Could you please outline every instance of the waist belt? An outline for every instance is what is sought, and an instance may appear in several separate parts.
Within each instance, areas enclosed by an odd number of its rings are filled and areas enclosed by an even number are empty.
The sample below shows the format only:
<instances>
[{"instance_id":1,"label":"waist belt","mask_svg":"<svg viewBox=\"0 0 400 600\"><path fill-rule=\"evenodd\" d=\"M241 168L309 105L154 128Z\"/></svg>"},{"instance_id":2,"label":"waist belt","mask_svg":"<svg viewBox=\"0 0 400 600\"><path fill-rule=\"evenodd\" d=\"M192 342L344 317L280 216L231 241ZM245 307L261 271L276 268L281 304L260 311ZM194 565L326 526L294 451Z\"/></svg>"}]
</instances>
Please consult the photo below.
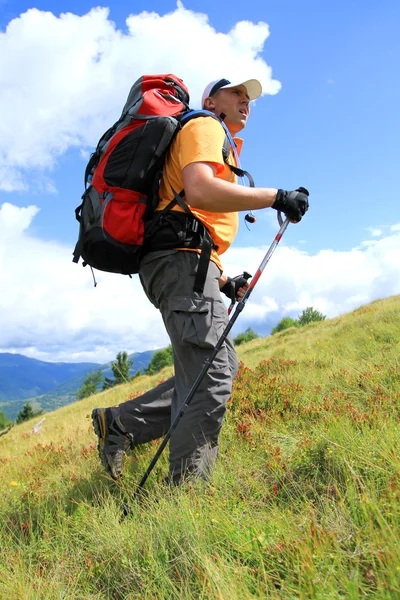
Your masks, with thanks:
<instances>
[{"instance_id":1,"label":"waist belt","mask_svg":"<svg viewBox=\"0 0 400 600\"><path fill-rule=\"evenodd\" d=\"M155 213L153 219L145 225L145 239L143 247L143 255L153 251L177 248L191 248L200 250L200 258L194 284L194 291L201 294L203 293L212 249L219 249L213 242L210 234L207 228L197 219L192 214L186 205L189 214L170 210L177 203L178 202L174 199L166 208L161 211Z\"/></svg>"}]
</instances>

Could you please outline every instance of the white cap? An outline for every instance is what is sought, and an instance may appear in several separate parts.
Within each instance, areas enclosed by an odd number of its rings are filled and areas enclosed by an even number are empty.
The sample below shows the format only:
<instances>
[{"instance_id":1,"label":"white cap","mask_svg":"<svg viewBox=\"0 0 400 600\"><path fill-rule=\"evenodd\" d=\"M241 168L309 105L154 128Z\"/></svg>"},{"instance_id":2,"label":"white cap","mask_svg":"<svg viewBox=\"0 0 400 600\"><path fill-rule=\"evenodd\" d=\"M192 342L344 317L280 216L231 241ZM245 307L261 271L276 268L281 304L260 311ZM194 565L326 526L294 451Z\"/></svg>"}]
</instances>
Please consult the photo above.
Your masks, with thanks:
<instances>
[{"instance_id":1,"label":"white cap","mask_svg":"<svg viewBox=\"0 0 400 600\"><path fill-rule=\"evenodd\" d=\"M240 82L232 82L227 79L219 79L209 83L206 87L203 93L202 98L202 107L204 106L204 102L206 98L214 94L220 89L226 89L241 86L245 86L250 100L254 100L260 96L262 92L262 87L259 81L255 79L252 79Z\"/></svg>"}]
</instances>

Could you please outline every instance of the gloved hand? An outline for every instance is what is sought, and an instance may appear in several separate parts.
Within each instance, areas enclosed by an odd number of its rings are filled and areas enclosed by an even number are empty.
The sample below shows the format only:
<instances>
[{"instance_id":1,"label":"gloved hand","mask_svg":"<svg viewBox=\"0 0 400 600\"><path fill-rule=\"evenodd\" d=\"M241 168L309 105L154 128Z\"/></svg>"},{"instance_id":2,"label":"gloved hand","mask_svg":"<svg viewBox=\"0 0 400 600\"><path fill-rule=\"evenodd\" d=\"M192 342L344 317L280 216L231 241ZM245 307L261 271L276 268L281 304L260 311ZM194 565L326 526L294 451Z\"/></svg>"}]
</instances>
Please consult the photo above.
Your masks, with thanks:
<instances>
[{"instance_id":1,"label":"gloved hand","mask_svg":"<svg viewBox=\"0 0 400 600\"><path fill-rule=\"evenodd\" d=\"M232 303L236 302L238 290L246 285L248 279L252 277L249 273L245 272L244 273L233 278L228 278L228 280L220 290L222 292L230 299Z\"/></svg>"},{"instance_id":2,"label":"gloved hand","mask_svg":"<svg viewBox=\"0 0 400 600\"><path fill-rule=\"evenodd\" d=\"M299 222L309 207L308 199L309 193L307 189L301 187L292 192L286 191L280 189L278 190L276 198L272 206L275 210L283 212L291 221Z\"/></svg>"}]
</instances>

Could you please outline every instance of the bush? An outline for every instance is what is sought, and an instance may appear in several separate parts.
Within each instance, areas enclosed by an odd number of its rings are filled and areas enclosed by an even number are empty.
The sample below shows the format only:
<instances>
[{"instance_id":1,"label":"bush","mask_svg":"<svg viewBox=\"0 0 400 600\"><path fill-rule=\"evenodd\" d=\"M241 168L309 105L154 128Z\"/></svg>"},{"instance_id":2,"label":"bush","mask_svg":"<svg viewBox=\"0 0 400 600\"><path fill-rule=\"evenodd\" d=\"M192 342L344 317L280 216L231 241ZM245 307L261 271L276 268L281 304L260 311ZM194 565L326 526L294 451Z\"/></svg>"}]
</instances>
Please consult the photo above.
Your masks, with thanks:
<instances>
[{"instance_id":1,"label":"bush","mask_svg":"<svg viewBox=\"0 0 400 600\"><path fill-rule=\"evenodd\" d=\"M306 325L312 322L324 321L327 317L317 310L312 307L306 307L298 318L298 323L302 326Z\"/></svg>"},{"instance_id":2,"label":"bush","mask_svg":"<svg viewBox=\"0 0 400 600\"><path fill-rule=\"evenodd\" d=\"M240 334L233 340L235 345L237 346L243 343L249 342L250 341L259 337L257 333L252 330L253 329L249 327L244 332Z\"/></svg>"},{"instance_id":3,"label":"bush","mask_svg":"<svg viewBox=\"0 0 400 600\"><path fill-rule=\"evenodd\" d=\"M297 320L293 319L290 317L285 317L278 323L276 327L272 329L271 334L274 334L293 326L297 327L306 325L312 322L324 321L327 317L317 310L312 307L307 307L299 316Z\"/></svg>"},{"instance_id":4,"label":"bush","mask_svg":"<svg viewBox=\"0 0 400 600\"><path fill-rule=\"evenodd\" d=\"M293 319L289 317L284 317L277 325L276 327L272 329L271 334L274 334L284 330L291 327L299 327L300 325L299 321Z\"/></svg>"},{"instance_id":5,"label":"bush","mask_svg":"<svg viewBox=\"0 0 400 600\"><path fill-rule=\"evenodd\" d=\"M10 425L11 425L11 421L7 418L3 412L3 411L0 410L0 431L6 428Z\"/></svg>"},{"instance_id":6,"label":"bush","mask_svg":"<svg viewBox=\"0 0 400 600\"><path fill-rule=\"evenodd\" d=\"M145 375L153 375L157 373L162 369L167 366L173 365L173 356L172 347L170 344L167 348L156 351L153 356L148 366L145 370Z\"/></svg>"}]
</instances>

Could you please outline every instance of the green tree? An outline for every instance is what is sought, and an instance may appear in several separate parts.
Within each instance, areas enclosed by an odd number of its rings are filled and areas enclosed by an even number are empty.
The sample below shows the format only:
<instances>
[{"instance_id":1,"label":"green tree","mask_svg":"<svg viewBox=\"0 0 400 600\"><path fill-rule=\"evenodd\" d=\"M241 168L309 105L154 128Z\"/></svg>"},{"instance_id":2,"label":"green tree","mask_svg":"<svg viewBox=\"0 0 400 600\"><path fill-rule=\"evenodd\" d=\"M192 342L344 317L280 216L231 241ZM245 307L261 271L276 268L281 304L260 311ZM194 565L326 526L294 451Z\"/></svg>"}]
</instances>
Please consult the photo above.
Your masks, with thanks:
<instances>
[{"instance_id":1,"label":"green tree","mask_svg":"<svg viewBox=\"0 0 400 600\"><path fill-rule=\"evenodd\" d=\"M145 370L145 375L151 375L155 374L165 367L168 366L173 365L173 356L172 347L170 344L167 348L159 350L154 353L150 362L148 366Z\"/></svg>"},{"instance_id":2,"label":"green tree","mask_svg":"<svg viewBox=\"0 0 400 600\"><path fill-rule=\"evenodd\" d=\"M306 325L312 322L324 321L327 317L317 310L312 307L306 307L298 318L298 323L302 326Z\"/></svg>"},{"instance_id":3,"label":"green tree","mask_svg":"<svg viewBox=\"0 0 400 600\"><path fill-rule=\"evenodd\" d=\"M272 329L271 334L274 334L284 330L290 327L299 327L300 325L299 321L293 319L289 317L285 317Z\"/></svg>"},{"instance_id":4,"label":"green tree","mask_svg":"<svg viewBox=\"0 0 400 600\"><path fill-rule=\"evenodd\" d=\"M105 390L115 386L116 385L116 381L113 379L112 379L105 377L103 383L102 389Z\"/></svg>"},{"instance_id":5,"label":"green tree","mask_svg":"<svg viewBox=\"0 0 400 600\"><path fill-rule=\"evenodd\" d=\"M133 364L133 360L129 359L128 353L124 351L117 354L116 360L111 362L111 368L115 379L105 378L103 386L103 390L107 389L119 384L128 382L132 379L130 375L130 370Z\"/></svg>"},{"instance_id":6,"label":"green tree","mask_svg":"<svg viewBox=\"0 0 400 600\"><path fill-rule=\"evenodd\" d=\"M19 412L17 416L16 423L19 424L23 422L31 419L42 414L43 414L43 410L34 411L31 404L29 402L24 404L23 409Z\"/></svg>"},{"instance_id":7,"label":"green tree","mask_svg":"<svg viewBox=\"0 0 400 600\"><path fill-rule=\"evenodd\" d=\"M76 393L76 399L80 400L89 396L97 393L98 389L102 382L103 378L101 369L97 371L93 371L86 376L80 389Z\"/></svg>"},{"instance_id":8,"label":"green tree","mask_svg":"<svg viewBox=\"0 0 400 600\"><path fill-rule=\"evenodd\" d=\"M0 410L0 431L8 427L12 423L6 416L3 411Z\"/></svg>"},{"instance_id":9,"label":"green tree","mask_svg":"<svg viewBox=\"0 0 400 600\"><path fill-rule=\"evenodd\" d=\"M239 345L250 341L259 337L257 333L253 331L254 330L250 327L245 330L245 332L238 334L234 340L234 345L238 346Z\"/></svg>"}]
</instances>

